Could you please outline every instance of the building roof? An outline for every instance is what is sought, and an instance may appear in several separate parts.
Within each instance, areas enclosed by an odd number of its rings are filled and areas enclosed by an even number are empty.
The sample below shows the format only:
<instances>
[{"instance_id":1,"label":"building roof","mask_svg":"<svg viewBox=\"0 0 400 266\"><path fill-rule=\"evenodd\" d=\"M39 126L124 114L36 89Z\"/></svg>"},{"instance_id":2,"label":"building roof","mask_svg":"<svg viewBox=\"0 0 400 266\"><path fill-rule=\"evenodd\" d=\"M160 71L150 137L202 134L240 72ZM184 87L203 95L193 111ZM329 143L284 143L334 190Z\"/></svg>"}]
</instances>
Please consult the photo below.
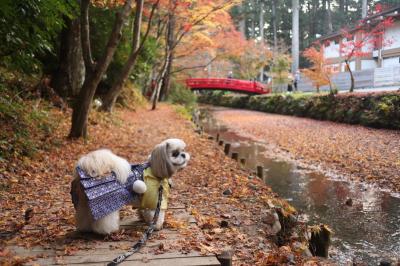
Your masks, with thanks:
<instances>
[{"instance_id":1,"label":"building roof","mask_svg":"<svg viewBox=\"0 0 400 266\"><path fill-rule=\"evenodd\" d=\"M398 4L393 7L383 11L379 13L373 14L368 16L363 19L359 20L359 23L363 23L367 22L367 23L376 21L381 20L382 17L387 17L391 16L395 18L400 18L400 4ZM323 41L338 37L342 35L340 31L338 31L333 33L322 36L321 37L316 40L318 41ZM358 27L354 26L347 31L352 32L360 28Z\"/></svg>"}]
</instances>

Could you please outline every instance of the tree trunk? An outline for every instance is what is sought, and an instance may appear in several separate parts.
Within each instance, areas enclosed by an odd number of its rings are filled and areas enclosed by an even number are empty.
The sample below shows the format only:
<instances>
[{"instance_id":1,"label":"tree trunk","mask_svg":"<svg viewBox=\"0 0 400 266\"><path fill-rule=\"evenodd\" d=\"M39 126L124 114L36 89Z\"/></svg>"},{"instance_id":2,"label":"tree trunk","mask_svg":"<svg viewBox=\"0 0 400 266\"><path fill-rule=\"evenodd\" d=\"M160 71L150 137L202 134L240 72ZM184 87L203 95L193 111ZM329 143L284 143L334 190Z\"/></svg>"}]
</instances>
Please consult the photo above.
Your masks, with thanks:
<instances>
[{"instance_id":1,"label":"tree trunk","mask_svg":"<svg viewBox=\"0 0 400 266\"><path fill-rule=\"evenodd\" d=\"M154 93L153 91L152 99L153 103L152 106L152 110L155 110L159 99L160 92L165 76L169 62L170 56L170 49L167 44L166 51L165 60L162 69L162 71L157 81L157 83Z\"/></svg>"},{"instance_id":2,"label":"tree trunk","mask_svg":"<svg viewBox=\"0 0 400 266\"><path fill-rule=\"evenodd\" d=\"M261 0L260 7L259 20L260 30L260 34L261 44L264 45L264 10L264 4L263 0ZM264 72L264 66L262 66L260 70L260 81L263 82Z\"/></svg>"},{"instance_id":3,"label":"tree trunk","mask_svg":"<svg viewBox=\"0 0 400 266\"><path fill-rule=\"evenodd\" d=\"M81 42L82 50L83 57L86 71L85 76L87 77L93 73L95 66L95 64L93 60L91 50L90 35L89 12L90 5L90 1L88 0L81 0L80 17Z\"/></svg>"},{"instance_id":4,"label":"tree trunk","mask_svg":"<svg viewBox=\"0 0 400 266\"><path fill-rule=\"evenodd\" d=\"M339 13L343 14L344 12L344 0L339 0Z\"/></svg>"},{"instance_id":5,"label":"tree trunk","mask_svg":"<svg viewBox=\"0 0 400 266\"><path fill-rule=\"evenodd\" d=\"M160 97L160 92L163 85L163 84L168 67L171 54L173 48L169 46L170 42L169 41L169 30L167 30L166 35L165 34L167 40L166 42L165 51L165 55L163 64L161 70L161 72L158 77L156 82L156 86L151 98L152 104L152 110L156 110L157 103ZM169 27L170 25L170 21L171 17L169 14L168 25Z\"/></svg>"},{"instance_id":6,"label":"tree trunk","mask_svg":"<svg viewBox=\"0 0 400 266\"><path fill-rule=\"evenodd\" d=\"M355 87L355 82L353 74L349 64L349 61L347 60L345 60L346 68L348 69L350 76L351 80L351 84L349 92L353 92Z\"/></svg>"},{"instance_id":7,"label":"tree trunk","mask_svg":"<svg viewBox=\"0 0 400 266\"><path fill-rule=\"evenodd\" d=\"M145 85L142 89L142 94L146 96L150 96L151 98L151 95L147 95L151 92L152 94L155 88L156 72L156 68L157 67L153 66L151 71L150 71L149 75L146 80Z\"/></svg>"},{"instance_id":8,"label":"tree trunk","mask_svg":"<svg viewBox=\"0 0 400 266\"><path fill-rule=\"evenodd\" d=\"M309 29L311 38L314 39L316 34L317 22L316 24L317 18L317 11L319 7L319 1L317 0L313 0L312 3L311 16L310 14L311 19L311 23L309 23Z\"/></svg>"},{"instance_id":9,"label":"tree trunk","mask_svg":"<svg viewBox=\"0 0 400 266\"><path fill-rule=\"evenodd\" d=\"M162 85L160 93L160 98L157 100L164 100L168 94L170 89L170 77L174 56L174 51L173 49L169 51L169 59L166 68L165 74L162 81ZM169 16L168 28L166 38L167 36L167 46L169 47L173 47L176 40L175 39L174 28L175 30L175 18L174 14L170 13Z\"/></svg>"},{"instance_id":10,"label":"tree trunk","mask_svg":"<svg viewBox=\"0 0 400 266\"><path fill-rule=\"evenodd\" d=\"M367 16L368 2L367 0L362 0L362 17L363 19Z\"/></svg>"},{"instance_id":11,"label":"tree trunk","mask_svg":"<svg viewBox=\"0 0 400 266\"><path fill-rule=\"evenodd\" d=\"M243 2L240 7L240 14L241 18L240 16L239 26L239 30L242 34L245 39L246 39L246 26L245 9Z\"/></svg>"},{"instance_id":12,"label":"tree trunk","mask_svg":"<svg viewBox=\"0 0 400 266\"><path fill-rule=\"evenodd\" d=\"M252 11L251 26L251 38L254 39L256 38L255 27L255 16L256 18L255 11L255 1L253 0L251 0Z\"/></svg>"},{"instance_id":13,"label":"tree trunk","mask_svg":"<svg viewBox=\"0 0 400 266\"><path fill-rule=\"evenodd\" d=\"M264 18L264 4L263 0L261 0L260 4L259 19L259 23L260 33L261 43L264 44L264 23L265 25Z\"/></svg>"},{"instance_id":14,"label":"tree trunk","mask_svg":"<svg viewBox=\"0 0 400 266\"><path fill-rule=\"evenodd\" d=\"M333 88L331 80L329 78L329 88L330 94L333 94Z\"/></svg>"},{"instance_id":15,"label":"tree trunk","mask_svg":"<svg viewBox=\"0 0 400 266\"><path fill-rule=\"evenodd\" d=\"M272 5L272 17L273 35L273 42L274 48L273 46L274 52L275 53L276 51L278 46L277 33L277 26L276 9L276 0L273 0L271 1Z\"/></svg>"},{"instance_id":16,"label":"tree trunk","mask_svg":"<svg viewBox=\"0 0 400 266\"><path fill-rule=\"evenodd\" d=\"M128 78L135 64L139 54L140 32L141 27L143 6L144 0L136 0L136 9L134 23L133 28L133 32L132 39L133 37L132 45L132 49L130 55L121 72L121 73L103 99L103 104L101 109L108 112L112 112L114 106L116 101L122 90L125 82Z\"/></svg>"},{"instance_id":17,"label":"tree trunk","mask_svg":"<svg viewBox=\"0 0 400 266\"><path fill-rule=\"evenodd\" d=\"M332 17L331 4L331 0L327 0L327 17L328 29L328 33L332 33L333 31Z\"/></svg>"},{"instance_id":18,"label":"tree trunk","mask_svg":"<svg viewBox=\"0 0 400 266\"><path fill-rule=\"evenodd\" d=\"M88 19L90 0L81 0L81 21L82 45L83 57L85 61L85 68L93 70L87 72L85 81L80 91L78 98L75 103L72 116L72 123L69 137L74 138L87 137L87 122L92 100L98 85L102 77L106 71L113 57L120 39L121 37L121 30L130 12L132 0L127 0L124 5L123 9L117 13L114 25L112 30L104 53L96 65L92 64L92 60L90 54L90 35L88 22L90 21Z\"/></svg>"},{"instance_id":19,"label":"tree trunk","mask_svg":"<svg viewBox=\"0 0 400 266\"><path fill-rule=\"evenodd\" d=\"M292 74L294 75L298 69L299 65L299 0L292 0L292 52Z\"/></svg>"},{"instance_id":20,"label":"tree trunk","mask_svg":"<svg viewBox=\"0 0 400 266\"><path fill-rule=\"evenodd\" d=\"M167 63L165 74L162 80L161 85L158 101L162 101L166 99L169 93L170 89L170 75L172 67L173 54L172 50L171 53L170 60L168 60L168 65Z\"/></svg>"},{"instance_id":21,"label":"tree trunk","mask_svg":"<svg viewBox=\"0 0 400 266\"><path fill-rule=\"evenodd\" d=\"M53 75L51 83L51 87L55 89L58 95L65 97L73 97L77 96L84 80L85 74L85 69L82 54L82 48L80 38L80 18L72 20L68 18L65 18L66 27L62 31L60 35L60 46L58 67Z\"/></svg>"}]
</instances>

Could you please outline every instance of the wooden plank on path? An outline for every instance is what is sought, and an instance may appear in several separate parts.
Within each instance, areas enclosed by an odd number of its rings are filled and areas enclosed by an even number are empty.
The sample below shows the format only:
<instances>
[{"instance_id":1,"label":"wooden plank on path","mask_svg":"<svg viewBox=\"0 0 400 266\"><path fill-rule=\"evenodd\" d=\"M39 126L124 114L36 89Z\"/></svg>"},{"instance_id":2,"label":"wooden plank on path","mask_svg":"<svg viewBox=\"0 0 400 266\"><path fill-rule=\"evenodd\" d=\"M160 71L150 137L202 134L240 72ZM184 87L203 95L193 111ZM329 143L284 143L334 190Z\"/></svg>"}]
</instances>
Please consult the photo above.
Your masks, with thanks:
<instances>
[{"instance_id":1,"label":"wooden plank on path","mask_svg":"<svg viewBox=\"0 0 400 266\"><path fill-rule=\"evenodd\" d=\"M215 256L203 256L201 257L185 257L175 258L155 259L149 260L145 259L139 260L131 260L129 259L119 265L124 266L134 265L153 266L216 266L221 264L218 261ZM93 262L95 263L87 262L78 264L74 264L64 263L66 265L76 265L95 266L106 265L108 261L102 262ZM41 265L62 265L64 262L60 259L58 263L52 264L43 264L44 261L39 261L35 262Z\"/></svg>"},{"instance_id":2,"label":"wooden plank on path","mask_svg":"<svg viewBox=\"0 0 400 266\"><path fill-rule=\"evenodd\" d=\"M109 254L98 255L94 256L90 255L75 256L77 255L71 256L67 256L57 259L57 261L52 258L47 259L43 259L41 262L45 264L65 264L69 265L74 264L100 263L106 263L112 261L119 253L114 254ZM152 253L146 254L136 253L129 257L126 261L130 261L141 262L145 263L154 260L161 261L159 260L183 259L183 258L195 260L202 257L216 257L212 255L204 256L196 252L191 253L187 254L183 254L175 251L176 252L168 252L161 254L150 254Z\"/></svg>"},{"instance_id":3,"label":"wooden plank on path","mask_svg":"<svg viewBox=\"0 0 400 266\"><path fill-rule=\"evenodd\" d=\"M42 257L27 264L30 265L94 265L105 265L119 255L123 254L139 240L140 234L128 240L119 241L105 240L103 238L93 234L84 234L77 232L70 232L65 239L82 239L84 242L82 250L75 251L72 255L64 255L65 246L61 244L47 248L38 246L30 248L15 246L7 247L21 257L35 256ZM182 252L177 244L186 237L184 229L181 233L179 229L169 228L162 229L164 230L154 232L144 247L137 253L132 255L121 265L166 266L184 266L220 265L214 254L202 254L197 251ZM193 216L189 215L184 206L176 206L169 209L168 213L172 214L173 219L186 224L185 229L193 230L200 233L197 227L196 221ZM137 214L124 218L121 222L121 228L130 232L143 232L147 227L139 218ZM31 228L31 230L40 230L40 228Z\"/></svg>"},{"instance_id":4,"label":"wooden plank on path","mask_svg":"<svg viewBox=\"0 0 400 266\"><path fill-rule=\"evenodd\" d=\"M121 264L122 266L135 265L156 266L207 266L212 266L221 265L218 261L215 256L209 256L205 257L196 257L178 258L164 259L156 260L152 260L147 262L139 261L127 261Z\"/></svg>"}]
</instances>

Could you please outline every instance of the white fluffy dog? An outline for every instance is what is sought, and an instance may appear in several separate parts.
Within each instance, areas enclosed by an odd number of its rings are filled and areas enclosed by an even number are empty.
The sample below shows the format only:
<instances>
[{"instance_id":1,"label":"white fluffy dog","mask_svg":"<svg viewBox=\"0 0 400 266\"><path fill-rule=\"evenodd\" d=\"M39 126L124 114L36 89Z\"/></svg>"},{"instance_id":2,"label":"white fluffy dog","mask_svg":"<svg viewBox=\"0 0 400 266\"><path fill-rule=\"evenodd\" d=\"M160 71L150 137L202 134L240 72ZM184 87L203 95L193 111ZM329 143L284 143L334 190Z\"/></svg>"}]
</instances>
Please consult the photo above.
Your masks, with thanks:
<instances>
[{"instance_id":1,"label":"white fluffy dog","mask_svg":"<svg viewBox=\"0 0 400 266\"><path fill-rule=\"evenodd\" d=\"M72 198L76 212L76 226L79 231L92 232L103 234L109 234L119 230L119 209L126 204L131 204L135 207L139 208L141 216L149 225L154 217L158 199L158 190L161 184L163 189L161 208L155 228L158 230L162 228L170 189L169 180L173 174L186 166L190 158L189 154L184 151L186 145L181 139L167 139L155 147L149 158L149 164L131 165L124 159L107 150L96 150L84 156L78 161L75 173L75 178L72 183L71 192Z\"/></svg>"}]
</instances>

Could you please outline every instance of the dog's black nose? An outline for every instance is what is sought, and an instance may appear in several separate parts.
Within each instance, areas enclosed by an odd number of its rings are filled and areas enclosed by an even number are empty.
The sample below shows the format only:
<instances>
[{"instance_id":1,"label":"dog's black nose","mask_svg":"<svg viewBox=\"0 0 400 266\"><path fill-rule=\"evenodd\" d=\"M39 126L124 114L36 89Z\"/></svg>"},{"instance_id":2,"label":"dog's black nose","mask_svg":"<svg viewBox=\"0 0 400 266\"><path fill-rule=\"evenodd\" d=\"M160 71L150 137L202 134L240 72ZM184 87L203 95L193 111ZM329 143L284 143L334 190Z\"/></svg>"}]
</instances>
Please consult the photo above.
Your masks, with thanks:
<instances>
[{"instance_id":1,"label":"dog's black nose","mask_svg":"<svg viewBox=\"0 0 400 266\"><path fill-rule=\"evenodd\" d=\"M186 154L184 153L183 153L180 155L184 158L186 158Z\"/></svg>"}]
</instances>

